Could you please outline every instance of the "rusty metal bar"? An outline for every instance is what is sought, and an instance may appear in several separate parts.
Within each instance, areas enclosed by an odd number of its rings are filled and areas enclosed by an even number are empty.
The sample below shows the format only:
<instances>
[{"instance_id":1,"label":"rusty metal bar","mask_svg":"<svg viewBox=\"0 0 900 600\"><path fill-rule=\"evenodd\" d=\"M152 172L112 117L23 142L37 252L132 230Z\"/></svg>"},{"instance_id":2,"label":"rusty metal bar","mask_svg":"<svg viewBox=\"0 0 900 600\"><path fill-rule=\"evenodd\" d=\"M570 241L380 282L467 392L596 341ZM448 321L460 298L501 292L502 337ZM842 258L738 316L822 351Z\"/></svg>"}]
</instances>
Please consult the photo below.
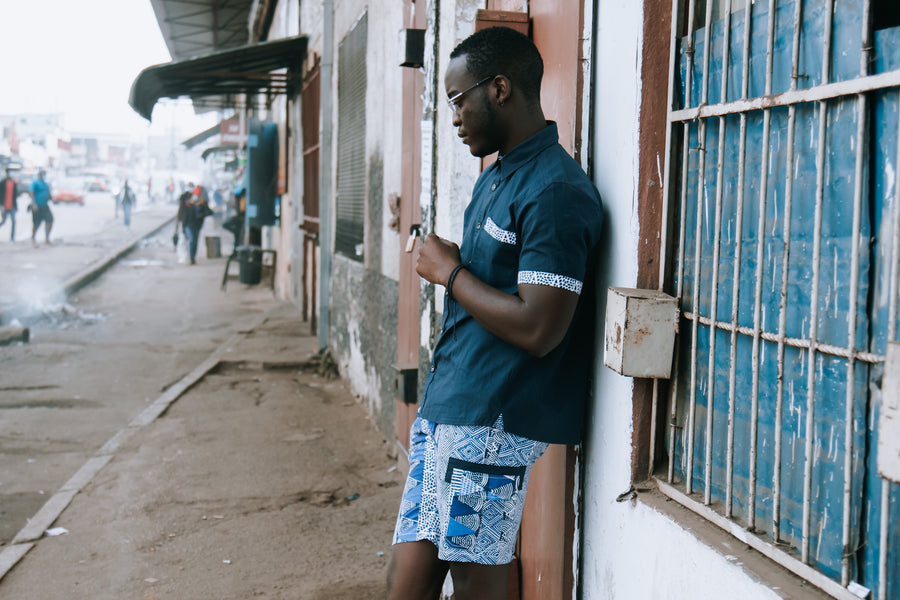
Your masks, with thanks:
<instances>
[{"instance_id":1,"label":"rusty metal bar","mask_svg":"<svg viewBox=\"0 0 900 600\"><path fill-rule=\"evenodd\" d=\"M741 267L741 240L743 235L744 209L744 157L747 147L747 117L741 114L740 121L738 160L737 213L735 217L734 250L734 263L732 267L731 288L731 345L729 349L728 388L728 428L725 439L725 516L730 518L732 513L734 478L734 422L737 405L735 391L737 372L737 335L738 301L740 297ZM727 100L728 82L728 69L731 44L731 0L727 0L725 7L726 18L722 65L722 101ZM747 69L750 69L746 45L741 70L742 97L746 96ZM721 159L725 135L721 135L719 143L719 155ZM719 122L720 131L725 129L724 119L720 117ZM746 25L744 38L746 43L750 27ZM715 334L715 327L710 327L711 336ZM721 196L722 184L720 180L718 187ZM744 14L751 13L748 7ZM715 229L718 234L718 224Z\"/></svg>"},{"instance_id":2,"label":"rusty metal bar","mask_svg":"<svg viewBox=\"0 0 900 600\"><path fill-rule=\"evenodd\" d=\"M706 429L706 443L704 461L704 501L708 506L711 502L712 476L712 456L715 391L714 363L716 330L709 327L710 343L708 362ZM715 208L715 223L713 227L714 250L713 269L711 284L711 313L715 321L716 310L720 232L721 225L722 183L724 166L722 149L724 145L724 117L719 117L719 125L717 155L717 170ZM704 105L708 100L713 2L707 2L704 50ZM727 46L724 53L722 82L727 82ZM704 121L703 163L705 167L706 143L706 121ZM705 186L701 185L700 202L699 206L705 203L706 195L703 191ZM699 258L700 243L698 244L697 265L697 279L700 279ZM698 241L701 237L702 228L698 219ZM701 169L701 182L706 179ZM699 311L699 305L695 305L695 309ZM697 344L696 337L693 343ZM728 88L723 85L723 90Z\"/></svg>"},{"instance_id":3,"label":"rusty metal bar","mask_svg":"<svg viewBox=\"0 0 900 600\"><path fill-rule=\"evenodd\" d=\"M774 419L775 427L773 477L773 539L777 541L780 537L780 515L782 491L783 417L785 368L784 360L787 319L792 213L795 134L796 122L796 105L790 105L788 109L787 151L785 179L785 194L783 215L782 265L777 346L776 402ZM797 86L799 63L801 2L795 2L792 52L792 74L790 88L794 91Z\"/></svg>"},{"instance_id":4,"label":"rusty metal bar","mask_svg":"<svg viewBox=\"0 0 900 600\"><path fill-rule=\"evenodd\" d=\"M894 184L893 219L893 232L890 275L888 317L888 341L897 341L898 305L900 301L900 182L895 179ZM887 579L890 519L890 496L891 482L882 478L881 487L881 511L880 520L878 570L879 575L877 600L887 600ZM899 118L897 135L898 141L895 168L895 173L900 173L900 127ZM898 106L900 106L900 94L898 94Z\"/></svg>"},{"instance_id":5,"label":"rusty metal bar","mask_svg":"<svg viewBox=\"0 0 900 600\"><path fill-rule=\"evenodd\" d=\"M690 124L685 122L682 127L683 131L682 156L682 186L680 200L680 211L679 250L677 269L677 283L676 298L680 301L683 296L684 284L686 214L685 210L688 187L689 146ZM675 441L677 426L677 402L676 402L679 379L678 374L680 370L676 368L672 382L670 396L671 400L669 454L668 481L674 482ZM676 345L676 356L675 363L677 366L678 345Z\"/></svg>"},{"instance_id":6,"label":"rusty metal bar","mask_svg":"<svg viewBox=\"0 0 900 600\"><path fill-rule=\"evenodd\" d=\"M816 358L819 352L818 339L818 299L820 283L820 265L822 226L824 202L826 146L828 103L825 99L818 102L818 143L816 163L816 182L812 266L812 282L810 306L810 318L809 347L807 355L807 387L804 462L802 533L800 553L802 562L809 563L811 523L812 471L814 459ZM825 13L825 25L822 54L822 84L827 83L830 73L832 42L833 0L828 0Z\"/></svg>"},{"instance_id":7,"label":"rusty metal bar","mask_svg":"<svg viewBox=\"0 0 900 600\"><path fill-rule=\"evenodd\" d=\"M700 294L701 265L702 235L703 231L702 218L705 192L706 140L707 125L705 120L701 120L698 126L698 182L694 258L694 275L692 301L695 310L699 310ZM699 320L692 321L691 342L689 405L688 423L685 434L687 438L686 463L686 493L691 494L693 485L692 476L694 458L693 454L694 442L694 425L696 413L697 397L697 384Z\"/></svg>"},{"instance_id":8,"label":"rusty metal bar","mask_svg":"<svg viewBox=\"0 0 900 600\"><path fill-rule=\"evenodd\" d=\"M900 69L892 71L814 87L795 90L773 95L769 93L755 98L719 104L695 107L688 107L672 112L670 117L673 122L689 121L723 115L754 111L803 103L813 102L861 94L900 86Z\"/></svg>"},{"instance_id":9,"label":"rusty metal bar","mask_svg":"<svg viewBox=\"0 0 900 600\"><path fill-rule=\"evenodd\" d=\"M757 230L758 234L755 295L754 306L752 359L752 387L750 463L748 513L748 521L751 528L755 526L758 443L759 377L761 332L762 295L765 221L767 202L768 168L770 144L771 115L769 109L764 109L763 114L763 128L759 199L759 212ZM769 1L765 90L766 95L771 94L772 86L774 47L775 0Z\"/></svg>"},{"instance_id":10,"label":"rusty metal bar","mask_svg":"<svg viewBox=\"0 0 900 600\"><path fill-rule=\"evenodd\" d=\"M697 127L698 178L699 184L697 191L697 217L694 247L694 287L692 297L695 311L700 306L700 257L703 246L703 202L706 189L705 179L706 165L706 120L701 120ZM690 404L688 410L687 442L685 488L688 494L692 492L694 480L694 421L697 415L697 368L698 324L694 322L691 329L691 371ZM705 103L709 86L709 27L706 27L703 49L703 79L700 83L700 103ZM690 26L693 27L693 0L691 0L691 13ZM707 18L710 10L707 4ZM691 40L694 32L690 32Z\"/></svg>"},{"instance_id":11,"label":"rusty metal bar","mask_svg":"<svg viewBox=\"0 0 900 600\"><path fill-rule=\"evenodd\" d=\"M817 170L812 263L812 283L811 287L809 345L807 356L807 389L805 435L802 527L801 560L806 564L809 560L812 478L812 469L814 458L816 357L818 350L818 300L820 281L820 265L823 210L825 162L826 151L825 136L827 132L827 102L823 101L819 103L819 146L817 150L816 169Z\"/></svg>"},{"instance_id":12,"label":"rusty metal bar","mask_svg":"<svg viewBox=\"0 0 900 600\"><path fill-rule=\"evenodd\" d=\"M852 354L857 361L873 364L885 361L884 355L874 353L858 351L852 352L848 348L816 343L816 349L818 353L845 358L849 358ZM784 341L786 346L803 349L810 349L810 343L809 339L785 337ZM712 323L709 317L699 316L693 312L683 312L681 316L687 320L699 319L701 324L708 325ZM761 340L777 343L779 334L765 331L759 332ZM737 332L752 337L757 331L753 327L737 326ZM717 321L714 327L731 332L732 328L731 322Z\"/></svg>"},{"instance_id":13,"label":"rusty metal bar","mask_svg":"<svg viewBox=\"0 0 900 600\"><path fill-rule=\"evenodd\" d=\"M732 279L731 333L730 340L729 393L729 408L726 453L726 484L725 515L730 518L733 513L734 444L736 405L737 340L740 290L740 268L742 256L742 244L744 193L746 173L745 163L747 132L747 113L740 113L740 122L738 168L738 180L736 204L735 241L735 254ZM741 98L746 99L749 92L749 71L750 57L751 7L745 4L744 35L743 44Z\"/></svg>"},{"instance_id":14,"label":"rusty metal bar","mask_svg":"<svg viewBox=\"0 0 900 600\"><path fill-rule=\"evenodd\" d=\"M677 50L677 28L678 8L680 0L672 0L671 14L672 18L672 24L670 28L669 84L667 94L667 110L670 114L674 107L674 99L675 93L674 86L670 83L675 81L678 62L676 58ZM671 121L667 119L664 170L660 176L664 191L662 199L663 204L661 214L667 218L671 209L669 199L671 192L671 166L673 151L673 127ZM661 238L658 277L658 287L660 291L664 290L666 273L668 236L668 228L662 225L660 233ZM659 381L654 378L653 387L653 416L650 459L650 475L652 475L655 459L655 441L657 405L659 401L658 394ZM674 429L670 428L669 432L670 441L668 467L668 480L671 481L671 471L673 463L674 447ZM676 404L674 391L669 397L673 423ZM674 368L671 380L671 388L677 388L677 368ZM677 357L677 343L675 353Z\"/></svg>"},{"instance_id":15,"label":"rusty metal bar","mask_svg":"<svg viewBox=\"0 0 900 600\"><path fill-rule=\"evenodd\" d=\"M867 95L860 92L858 98L855 175L854 186L850 280L850 294L848 310L848 347L851 352L847 366L847 380L844 440L844 476L842 534L843 553L841 579L843 585L848 585L850 580L851 562L855 557L855 551L851 551L852 465L854 418L856 352L857 340L857 313L859 286L860 242L860 233L866 154ZM863 26L860 68L860 75L865 77L868 73L871 45L871 0L864 0L862 22Z\"/></svg>"},{"instance_id":16,"label":"rusty metal bar","mask_svg":"<svg viewBox=\"0 0 900 600\"><path fill-rule=\"evenodd\" d=\"M848 315L848 348L850 352L848 358L844 437L844 472L842 541L844 550L842 573L842 584L849 584L850 562L854 555L849 550L851 531L852 478L853 427L855 391L855 370L856 362L858 289L859 285L860 239L859 229L861 222L861 213L864 161L865 125L867 110L866 95L860 95L858 102L858 113L854 200L852 227L853 228L850 273L850 291Z\"/></svg>"},{"instance_id":17,"label":"rusty metal bar","mask_svg":"<svg viewBox=\"0 0 900 600\"><path fill-rule=\"evenodd\" d=\"M660 172L660 184L663 188L662 209L663 219L667 219L671 208L668 197L672 192L672 149L673 125L667 114L666 127L666 148L664 170ZM678 46L677 25L679 0L672 0L672 25L669 31L669 82L675 81L675 71L678 60L676 59ZM659 410L659 379L653 379L653 400L652 419L650 431L650 471L649 475L653 475L656 453L656 421ZM659 263L659 276L657 280L657 289L664 291L666 283L666 271L669 228L664 226L660 230ZM671 114L675 104L675 86L669 84L666 99L666 110ZM673 450L674 430L670 428L669 469L671 473ZM678 376L678 369L674 368L670 382L672 389L676 387ZM668 395L672 411L675 411L675 393ZM656 159L657 169L659 166L659 155ZM678 352L676 343L675 357Z\"/></svg>"},{"instance_id":18,"label":"rusty metal bar","mask_svg":"<svg viewBox=\"0 0 900 600\"><path fill-rule=\"evenodd\" d=\"M686 221L687 217L685 209L688 190L688 179L690 127L690 123L684 123L683 130L683 147L682 190L680 206L681 215L679 245L679 270L677 296L680 302L683 296L684 284L685 237ZM695 0L689 0L688 9L687 39L688 47L686 51L687 59L685 94L685 106L691 106L694 49L693 36L693 23L695 8ZM669 477L670 482L674 477L674 454L675 434L677 426L677 404L674 400L677 392L677 380L672 387L671 435L670 444L672 450L670 454ZM692 435L688 430L683 433L686 448L688 442L692 443ZM686 478L690 486L691 476L689 471ZM673 1L677 11L677 0Z\"/></svg>"}]
</instances>

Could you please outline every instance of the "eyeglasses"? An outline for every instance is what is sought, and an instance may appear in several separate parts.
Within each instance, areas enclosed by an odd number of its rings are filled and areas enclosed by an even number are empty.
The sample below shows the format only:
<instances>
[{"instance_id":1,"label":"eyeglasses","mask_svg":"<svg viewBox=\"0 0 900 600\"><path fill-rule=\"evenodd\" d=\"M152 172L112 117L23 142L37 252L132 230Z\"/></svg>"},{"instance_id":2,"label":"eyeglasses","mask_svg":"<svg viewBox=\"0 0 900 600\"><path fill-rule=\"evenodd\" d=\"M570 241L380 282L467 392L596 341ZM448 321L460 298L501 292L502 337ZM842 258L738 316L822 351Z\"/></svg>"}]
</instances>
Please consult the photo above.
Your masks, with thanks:
<instances>
[{"instance_id":1,"label":"eyeglasses","mask_svg":"<svg viewBox=\"0 0 900 600\"><path fill-rule=\"evenodd\" d=\"M448 103L452 112L456 113L459 109L458 101L466 94L483 84L495 78L497 76L494 75L483 78L468 88L454 95L448 99Z\"/></svg>"}]
</instances>

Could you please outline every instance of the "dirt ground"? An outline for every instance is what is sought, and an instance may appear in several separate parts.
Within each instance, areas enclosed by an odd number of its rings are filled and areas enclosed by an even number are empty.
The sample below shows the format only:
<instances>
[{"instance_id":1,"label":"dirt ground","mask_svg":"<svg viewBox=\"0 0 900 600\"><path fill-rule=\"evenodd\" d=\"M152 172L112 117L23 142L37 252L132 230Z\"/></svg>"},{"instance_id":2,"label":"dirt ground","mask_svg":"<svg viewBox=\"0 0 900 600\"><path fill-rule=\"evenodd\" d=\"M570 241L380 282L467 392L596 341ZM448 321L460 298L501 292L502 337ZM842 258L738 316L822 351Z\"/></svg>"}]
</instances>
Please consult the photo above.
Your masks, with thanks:
<instances>
[{"instance_id":1,"label":"dirt ground","mask_svg":"<svg viewBox=\"0 0 900 600\"><path fill-rule=\"evenodd\" d=\"M390 541L405 469L393 445L383 439L341 379L321 376L314 355L318 345L295 307L275 302L269 289L231 283L224 294L218 288L225 259L201 260L195 267L174 264L168 234L157 236L70 301L74 314L32 325L32 343L0 349L0 469L0 551L10 548L17 531L87 461L109 455L109 462L82 487L53 525L66 533L41 537L0 582L3 600L48 599L334 599L382 598ZM211 366L155 420L136 425L136 417L216 353ZM121 444L106 443L117 434Z\"/></svg>"}]
</instances>

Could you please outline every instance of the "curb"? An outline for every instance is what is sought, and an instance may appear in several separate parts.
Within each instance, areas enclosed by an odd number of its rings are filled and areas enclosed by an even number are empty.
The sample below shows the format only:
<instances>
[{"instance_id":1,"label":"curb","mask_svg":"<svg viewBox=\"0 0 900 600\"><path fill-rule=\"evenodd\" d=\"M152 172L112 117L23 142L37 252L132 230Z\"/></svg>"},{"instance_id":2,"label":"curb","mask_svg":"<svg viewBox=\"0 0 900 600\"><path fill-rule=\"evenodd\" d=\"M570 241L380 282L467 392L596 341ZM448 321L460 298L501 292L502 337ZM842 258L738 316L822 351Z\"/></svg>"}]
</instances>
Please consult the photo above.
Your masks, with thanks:
<instances>
[{"instance_id":1,"label":"curb","mask_svg":"<svg viewBox=\"0 0 900 600\"><path fill-rule=\"evenodd\" d=\"M120 247L111 254L95 263L66 281L62 286L60 291L66 297L76 292L95 280L113 265L132 251L142 241L156 234L174 221L176 217L171 217L156 227Z\"/></svg>"}]
</instances>

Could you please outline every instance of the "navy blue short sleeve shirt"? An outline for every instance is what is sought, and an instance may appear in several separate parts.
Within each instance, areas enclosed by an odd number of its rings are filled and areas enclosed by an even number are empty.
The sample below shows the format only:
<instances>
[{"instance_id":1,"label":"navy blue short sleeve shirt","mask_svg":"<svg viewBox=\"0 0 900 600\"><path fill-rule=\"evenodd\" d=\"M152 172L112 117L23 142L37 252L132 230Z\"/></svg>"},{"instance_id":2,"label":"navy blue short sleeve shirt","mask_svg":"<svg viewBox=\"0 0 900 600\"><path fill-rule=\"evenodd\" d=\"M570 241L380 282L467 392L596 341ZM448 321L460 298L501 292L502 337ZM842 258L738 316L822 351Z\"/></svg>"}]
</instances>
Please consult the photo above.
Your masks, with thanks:
<instances>
[{"instance_id":1,"label":"navy blue short sleeve shirt","mask_svg":"<svg viewBox=\"0 0 900 600\"><path fill-rule=\"evenodd\" d=\"M570 328L560 345L540 359L499 339L474 320L457 302L445 294L442 332L435 349L418 414L432 422L461 425L491 425L501 413L506 431L536 440L553 443L577 443L580 439L585 399L587 395L593 339L593 270L591 264L601 231L603 211L599 193L576 161L559 144L556 124L549 121L548 126L513 149L480 175L465 213L463 238L460 248L462 261L480 281L513 295L521 284L551 285L580 295L578 307Z\"/></svg>"}]
</instances>

